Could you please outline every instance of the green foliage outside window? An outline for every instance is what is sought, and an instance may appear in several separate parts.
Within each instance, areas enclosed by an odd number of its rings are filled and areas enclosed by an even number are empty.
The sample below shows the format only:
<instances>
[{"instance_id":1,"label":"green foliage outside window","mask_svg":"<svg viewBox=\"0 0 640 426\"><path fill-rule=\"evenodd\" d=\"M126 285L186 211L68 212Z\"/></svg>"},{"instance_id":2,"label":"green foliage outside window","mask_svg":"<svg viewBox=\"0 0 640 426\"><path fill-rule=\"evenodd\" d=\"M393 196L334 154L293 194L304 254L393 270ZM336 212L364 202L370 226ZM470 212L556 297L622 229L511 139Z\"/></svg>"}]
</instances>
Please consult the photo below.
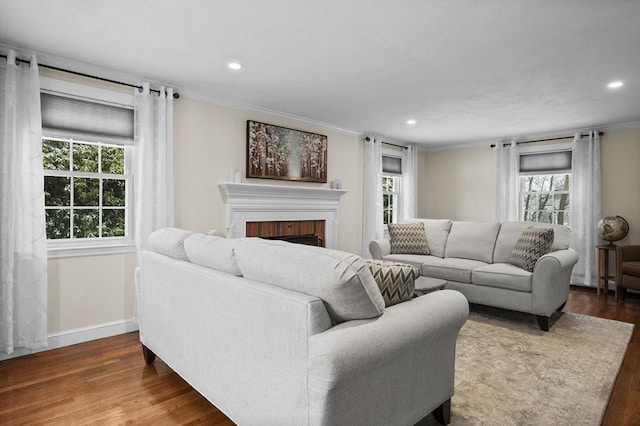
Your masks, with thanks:
<instances>
[{"instance_id":1,"label":"green foliage outside window","mask_svg":"<svg viewBox=\"0 0 640 426\"><path fill-rule=\"evenodd\" d=\"M69 239L111 237L125 237L126 221L126 207L127 181L124 176L125 166L125 147L56 139L43 138L43 159L47 239Z\"/></svg>"}]
</instances>

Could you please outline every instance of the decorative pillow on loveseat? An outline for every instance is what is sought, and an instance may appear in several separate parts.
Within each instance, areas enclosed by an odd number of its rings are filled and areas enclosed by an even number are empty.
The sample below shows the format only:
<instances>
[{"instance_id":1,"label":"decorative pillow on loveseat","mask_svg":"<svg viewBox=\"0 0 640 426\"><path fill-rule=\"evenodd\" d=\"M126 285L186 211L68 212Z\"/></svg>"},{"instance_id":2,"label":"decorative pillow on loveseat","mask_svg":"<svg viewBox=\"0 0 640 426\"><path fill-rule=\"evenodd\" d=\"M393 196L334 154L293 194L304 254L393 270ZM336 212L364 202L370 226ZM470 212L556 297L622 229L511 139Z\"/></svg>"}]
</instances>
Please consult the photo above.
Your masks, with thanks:
<instances>
[{"instance_id":1,"label":"decorative pillow on loveseat","mask_svg":"<svg viewBox=\"0 0 640 426\"><path fill-rule=\"evenodd\" d=\"M512 252L510 263L528 271L533 272L534 267L538 259L544 255L550 252L554 238L554 230L551 228L535 228L531 227L524 230L521 234Z\"/></svg>"},{"instance_id":2,"label":"decorative pillow on loveseat","mask_svg":"<svg viewBox=\"0 0 640 426\"><path fill-rule=\"evenodd\" d=\"M385 308L411 299L413 295L415 287L415 281L420 275L420 270L413 266L406 264L389 262L378 260L366 260L368 266L379 288L385 303Z\"/></svg>"},{"instance_id":3,"label":"decorative pillow on loveseat","mask_svg":"<svg viewBox=\"0 0 640 426\"><path fill-rule=\"evenodd\" d=\"M428 255L430 253L425 230L424 223L420 222L416 223L387 224L390 238L391 250L391 254L409 254Z\"/></svg>"}]
</instances>

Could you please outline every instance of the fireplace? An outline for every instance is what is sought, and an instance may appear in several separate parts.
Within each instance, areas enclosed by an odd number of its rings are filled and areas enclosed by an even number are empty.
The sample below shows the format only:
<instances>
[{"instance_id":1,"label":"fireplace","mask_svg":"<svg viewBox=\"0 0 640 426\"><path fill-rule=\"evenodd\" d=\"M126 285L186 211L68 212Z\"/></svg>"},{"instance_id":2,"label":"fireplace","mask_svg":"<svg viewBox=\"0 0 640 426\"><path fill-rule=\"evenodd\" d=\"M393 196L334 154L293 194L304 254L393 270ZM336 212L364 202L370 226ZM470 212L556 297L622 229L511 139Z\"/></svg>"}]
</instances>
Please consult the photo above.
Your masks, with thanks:
<instances>
[{"instance_id":1,"label":"fireplace","mask_svg":"<svg viewBox=\"0 0 640 426\"><path fill-rule=\"evenodd\" d=\"M295 243L325 247L325 220L300 220L298 221L268 221L246 222L246 237L259 237L267 239L271 239L282 240Z\"/></svg>"},{"instance_id":2,"label":"fireplace","mask_svg":"<svg viewBox=\"0 0 640 426\"><path fill-rule=\"evenodd\" d=\"M226 212L226 226L228 238L240 238L249 235L252 222L278 222L288 232L288 224L291 224L292 230L303 222L315 222L317 230L323 227L324 234L316 231L300 231L300 235L310 234L317 235L324 240L324 246L333 249L337 249L339 212L340 197L349 191L316 187L271 185L227 182L218 185L225 204ZM321 221L323 225L316 224Z\"/></svg>"}]
</instances>

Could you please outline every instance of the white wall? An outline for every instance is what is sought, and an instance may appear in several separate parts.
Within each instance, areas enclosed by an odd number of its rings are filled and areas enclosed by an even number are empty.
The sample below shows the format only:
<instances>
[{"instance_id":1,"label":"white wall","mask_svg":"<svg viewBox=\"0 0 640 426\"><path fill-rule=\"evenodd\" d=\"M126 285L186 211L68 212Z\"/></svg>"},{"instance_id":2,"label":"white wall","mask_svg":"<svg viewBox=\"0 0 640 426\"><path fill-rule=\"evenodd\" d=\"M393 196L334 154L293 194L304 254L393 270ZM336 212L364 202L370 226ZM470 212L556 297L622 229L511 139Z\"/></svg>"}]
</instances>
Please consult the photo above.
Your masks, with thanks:
<instances>
[{"instance_id":1,"label":"white wall","mask_svg":"<svg viewBox=\"0 0 640 426\"><path fill-rule=\"evenodd\" d=\"M174 103L174 147L176 210L176 226L205 233L210 227L225 232L225 208L217 185L226 180L228 170L232 168L241 170L244 178L246 167L246 123L248 119L328 135L328 181L338 178L342 179L344 189L350 191L341 198L338 232L338 249L360 254L362 229L362 180L363 144L360 137L276 116L225 107L189 98L182 98ZM329 184L308 183L266 179L249 179L254 183L280 185L293 185L315 187L329 187Z\"/></svg>"},{"instance_id":2,"label":"white wall","mask_svg":"<svg viewBox=\"0 0 640 426\"><path fill-rule=\"evenodd\" d=\"M487 146L422 153L419 163L420 169L419 180L420 216L430 218L450 218L455 220L494 221L495 181L495 152ZM619 214L630 223L630 232L627 238L616 244L640 244L640 128L605 132L601 137L602 211L603 216Z\"/></svg>"}]
</instances>

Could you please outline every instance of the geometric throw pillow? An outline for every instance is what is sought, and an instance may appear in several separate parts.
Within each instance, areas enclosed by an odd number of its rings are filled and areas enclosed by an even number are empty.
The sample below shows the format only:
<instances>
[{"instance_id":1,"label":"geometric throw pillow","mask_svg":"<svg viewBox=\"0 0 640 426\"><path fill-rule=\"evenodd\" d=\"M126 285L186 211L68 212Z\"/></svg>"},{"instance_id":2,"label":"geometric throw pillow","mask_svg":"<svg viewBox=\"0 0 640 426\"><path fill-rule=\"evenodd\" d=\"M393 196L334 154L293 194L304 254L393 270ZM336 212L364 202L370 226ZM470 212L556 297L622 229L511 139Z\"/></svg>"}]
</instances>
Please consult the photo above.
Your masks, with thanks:
<instances>
[{"instance_id":1,"label":"geometric throw pillow","mask_svg":"<svg viewBox=\"0 0 640 426\"><path fill-rule=\"evenodd\" d=\"M391 250L391 254L409 254L428 255L430 252L426 236L426 232L422 221L417 223L387 224L390 238Z\"/></svg>"},{"instance_id":2,"label":"geometric throw pillow","mask_svg":"<svg viewBox=\"0 0 640 426\"><path fill-rule=\"evenodd\" d=\"M512 252L510 263L528 271L532 272L537 261L540 257L550 252L554 238L554 232L552 228L539 228L529 227L522 232Z\"/></svg>"},{"instance_id":3,"label":"geometric throw pillow","mask_svg":"<svg viewBox=\"0 0 640 426\"><path fill-rule=\"evenodd\" d=\"M411 299L415 289L415 279L420 277L420 269L407 264L399 263L387 262L379 260L367 260L368 266L382 294L385 304L385 308Z\"/></svg>"}]
</instances>

